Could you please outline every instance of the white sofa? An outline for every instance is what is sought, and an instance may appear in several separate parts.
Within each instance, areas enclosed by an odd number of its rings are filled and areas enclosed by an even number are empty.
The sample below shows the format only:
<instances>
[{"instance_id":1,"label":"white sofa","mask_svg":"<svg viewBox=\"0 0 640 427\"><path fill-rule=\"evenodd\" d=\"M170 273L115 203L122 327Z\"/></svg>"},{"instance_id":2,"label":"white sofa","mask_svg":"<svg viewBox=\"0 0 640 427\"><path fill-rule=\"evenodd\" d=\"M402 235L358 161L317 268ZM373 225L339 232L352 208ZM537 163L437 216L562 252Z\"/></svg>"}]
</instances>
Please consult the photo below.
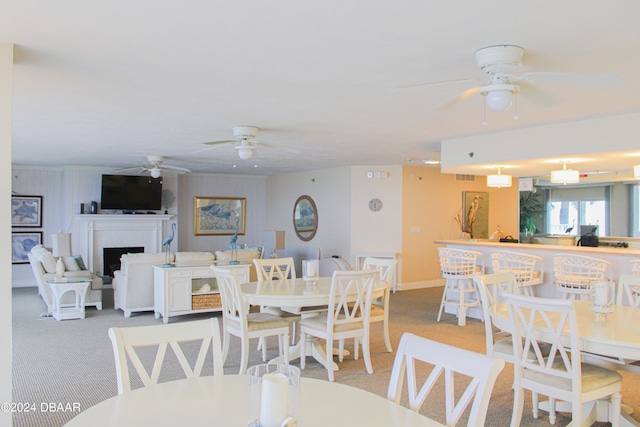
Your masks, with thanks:
<instances>
[{"instance_id":1,"label":"white sofa","mask_svg":"<svg viewBox=\"0 0 640 427\"><path fill-rule=\"evenodd\" d=\"M166 254L162 253L153 254L147 253L134 253L121 255L121 266L120 270L115 271L112 284L114 291L114 308L123 310L125 317L130 317L132 312L150 311L154 311L154 288L153 265L163 265L166 261ZM175 255L170 253L170 262L175 261Z\"/></svg>"},{"instance_id":2,"label":"white sofa","mask_svg":"<svg viewBox=\"0 0 640 427\"><path fill-rule=\"evenodd\" d=\"M28 255L29 261L38 286L38 292L42 297L47 307L47 311L50 315L53 309L53 293L47 281L55 279L56 275L56 258L45 248L41 245L36 245ZM98 310L102 310L102 288L103 282L101 278L82 268L84 265L79 266L75 257L62 257L65 265L65 270L62 277L73 278L82 278L91 279L92 282L87 291L85 299L85 306L95 306ZM75 304L75 294L71 292L67 292L62 297L61 304L66 305L71 305Z\"/></svg>"}]
</instances>

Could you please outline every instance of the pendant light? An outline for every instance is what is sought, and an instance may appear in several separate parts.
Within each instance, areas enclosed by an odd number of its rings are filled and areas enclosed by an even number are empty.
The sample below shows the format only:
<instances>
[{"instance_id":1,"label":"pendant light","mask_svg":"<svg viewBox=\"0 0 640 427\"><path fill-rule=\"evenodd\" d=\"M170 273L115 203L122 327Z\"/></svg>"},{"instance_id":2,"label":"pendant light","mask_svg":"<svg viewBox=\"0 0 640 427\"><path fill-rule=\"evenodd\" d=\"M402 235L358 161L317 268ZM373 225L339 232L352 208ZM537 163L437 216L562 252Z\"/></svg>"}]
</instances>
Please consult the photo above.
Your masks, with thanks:
<instances>
[{"instance_id":1,"label":"pendant light","mask_svg":"<svg viewBox=\"0 0 640 427\"><path fill-rule=\"evenodd\" d=\"M512 187L512 176L507 174L501 174L502 167L497 167L497 174L492 174L487 176L487 187L495 187L499 188L504 187Z\"/></svg>"},{"instance_id":2,"label":"pendant light","mask_svg":"<svg viewBox=\"0 0 640 427\"><path fill-rule=\"evenodd\" d=\"M579 183L579 171L571 169L567 169L567 161L563 161L563 169L559 170L552 170L550 176L550 181L553 183L568 184L572 184Z\"/></svg>"}]
</instances>

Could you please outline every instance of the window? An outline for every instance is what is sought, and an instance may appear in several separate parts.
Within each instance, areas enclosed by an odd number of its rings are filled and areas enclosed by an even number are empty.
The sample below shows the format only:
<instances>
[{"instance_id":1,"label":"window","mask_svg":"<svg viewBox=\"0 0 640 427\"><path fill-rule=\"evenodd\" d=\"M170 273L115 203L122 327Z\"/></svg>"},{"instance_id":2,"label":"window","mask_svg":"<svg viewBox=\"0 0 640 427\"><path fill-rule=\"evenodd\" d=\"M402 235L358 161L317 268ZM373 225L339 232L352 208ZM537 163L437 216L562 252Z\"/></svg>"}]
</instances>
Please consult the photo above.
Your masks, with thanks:
<instances>
[{"instance_id":1,"label":"window","mask_svg":"<svg viewBox=\"0 0 640 427\"><path fill-rule=\"evenodd\" d=\"M609 186L592 186L576 188L551 188L547 209L547 233L552 234L580 235L590 231L598 235L603 236L609 235L609 216L608 209L610 197L610 191Z\"/></svg>"}]
</instances>

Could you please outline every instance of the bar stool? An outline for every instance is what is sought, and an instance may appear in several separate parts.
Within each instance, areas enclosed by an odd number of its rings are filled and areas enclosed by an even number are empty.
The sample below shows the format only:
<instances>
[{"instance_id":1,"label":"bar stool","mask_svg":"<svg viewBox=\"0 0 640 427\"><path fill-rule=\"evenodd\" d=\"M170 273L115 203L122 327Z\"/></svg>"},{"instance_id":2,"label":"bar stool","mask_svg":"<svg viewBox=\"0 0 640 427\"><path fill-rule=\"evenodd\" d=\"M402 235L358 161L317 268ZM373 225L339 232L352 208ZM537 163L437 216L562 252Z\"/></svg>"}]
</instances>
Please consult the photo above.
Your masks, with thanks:
<instances>
[{"instance_id":1,"label":"bar stool","mask_svg":"<svg viewBox=\"0 0 640 427\"><path fill-rule=\"evenodd\" d=\"M515 275L516 281L525 295L534 296L533 290L532 286L542 284L543 282L543 259L537 256L528 254L510 251L493 251L491 254L492 267L494 273L504 273L511 272Z\"/></svg>"},{"instance_id":2,"label":"bar stool","mask_svg":"<svg viewBox=\"0 0 640 427\"><path fill-rule=\"evenodd\" d=\"M629 270L630 274L638 276L640 276L640 259L632 259L630 260L629 261Z\"/></svg>"},{"instance_id":3,"label":"bar stool","mask_svg":"<svg viewBox=\"0 0 640 427\"><path fill-rule=\"evenodd\" d=\"M563 293L565 298L572 299L586 299L590 292L590 283L594 281L603 280L610 280L610 271L611 263L605 260L586 256L576 255L556 254L554 257L554 282L558 291Z\"/></svg>"},{"instance_id":4,"label":"bar stool","mask_svg":"<svg viewBox=\"0 0 640 427\"><path fill-rule=\"evenodd\" d=\"M437 320L439 323L444 307L448 305L453 306L457 309L458 323L459 326L465 326L467 309L474 307L480 307L481 302L478 290L473 280L474 275L484 273L483 256L480 252L448 248L438 248L442 276L445 280L445 285ZM483 319L482 311L480 311L481 318ZM452 296L448 296L448 294L456 294Z\"/></svg>"}]
</instances>

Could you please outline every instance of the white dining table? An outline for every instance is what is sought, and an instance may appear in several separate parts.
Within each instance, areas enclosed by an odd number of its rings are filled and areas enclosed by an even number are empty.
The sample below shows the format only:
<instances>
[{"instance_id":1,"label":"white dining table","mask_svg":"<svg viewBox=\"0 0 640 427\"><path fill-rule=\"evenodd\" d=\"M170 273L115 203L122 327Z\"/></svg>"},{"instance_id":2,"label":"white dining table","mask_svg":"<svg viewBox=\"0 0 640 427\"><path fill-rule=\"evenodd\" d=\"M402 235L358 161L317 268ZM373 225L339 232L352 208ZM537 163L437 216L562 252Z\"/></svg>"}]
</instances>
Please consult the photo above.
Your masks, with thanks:
<instances>
[{"instance_id":1,"label":"white dining table","mask_svg":"<svg viewBox=\"0 0 640 427\"><path fill-rule=\"evenodd\" d=\"M252 305L279 307L292 313L299 314L303 317L315 315L329 304L332 277L320 277L315 280L308 280L300 278L281 280L249 282L240 285L245 298L246 302ZM334 371L338 371L338 366L335 362L327 360L321 342L310 336L304 343L298 342L289 349L289 359L294 360L300 357L301 345L306 345L305 353L315 359L326 368L328 363L332 366ZM376 280L373 291L373 299L382 296L387 284ZM281 356L271 361L271 363L280 363L284 361ZM349 354L348 350L343 350L344 356Z\"/></svg>"},{"instance_id":2,"label":"white dining table","mask_svg":"<svg viewBox=\"0 0 640 427\"><path fill-rule=\"evenodd\" d=\"M130 427L150 426L157 427L174 427L178 426L201 427L221 426L228 427L246 427L250 420L249 375L217 375L166 382L154 386L137 389L108 399L82 412L64 426L69 427ZM301 377L298 421L300 426L308 427L349 426L387 427L392 426L415 427L440 427L444 425L384 398L364 390L338 383Z\"/></svg>"},{"instance_id":3,"label":"white dining table","mask_svg":"<svg viewBox=\"0 0 640 427\"><path fill-rule=\"evenodd\" d=\"M640 327L640 309L628 306L616 305L612 313L609 313L605 321L596 321L594 313L590 309L590 301L574 301L581 349L582 351L610 358L612 362L607 365L615 369L616 362L623 364L625 359L631 361L640 360ZM500 303L495 306L492 320L495 326L508 332L512 330L511 322L508 315L508 311L504 303ZM640 427L640 423L631 417L629 411L623 411L621 422L621 426L633 426ZM600 405L595 405L598 421L606 421L606 409Z\"/></svg>"}]
</instances>

